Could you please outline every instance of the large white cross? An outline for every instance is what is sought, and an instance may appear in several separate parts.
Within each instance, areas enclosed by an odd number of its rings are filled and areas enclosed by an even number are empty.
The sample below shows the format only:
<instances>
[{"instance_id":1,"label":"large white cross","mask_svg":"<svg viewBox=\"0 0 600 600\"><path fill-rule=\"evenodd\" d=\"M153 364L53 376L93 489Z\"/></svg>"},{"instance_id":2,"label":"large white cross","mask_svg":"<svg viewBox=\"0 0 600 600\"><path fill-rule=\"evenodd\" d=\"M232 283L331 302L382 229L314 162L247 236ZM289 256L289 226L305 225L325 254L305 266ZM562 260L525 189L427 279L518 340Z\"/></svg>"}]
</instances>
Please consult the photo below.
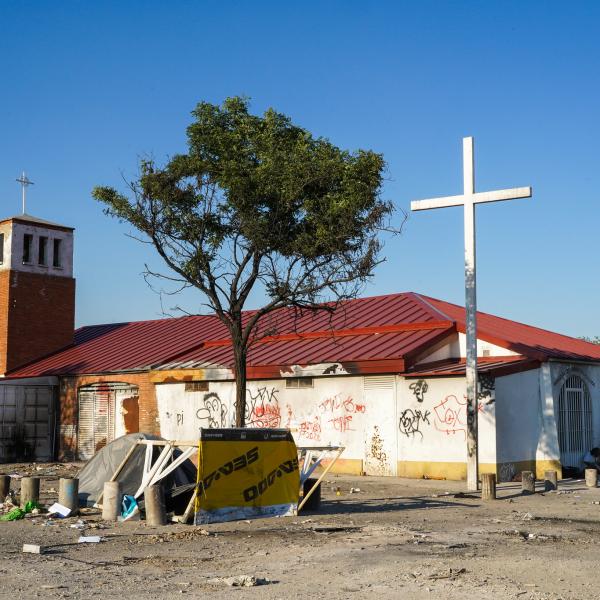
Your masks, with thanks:
<instances>
[{"instance_id":1,"label":"large white cross","mask_svg":"<svg viewBox=\"0 0 600 600\"><path fill-rule=\"evenodd\" d=\"M22 213L25 214L26 212L26 187L30 185L34 184L34 182L30 181L23 170L21 177L15 180L20 183L22 187Z\"/></svg>"},{"instance_id":2,"label":"large white cross","mask_svg":"<svg viewBox=\"0 0 600 600\"><path fill-rule=\"evenodd\" d=\"M473 146L473 137L465 137L463 141L463 167L464 193L461 195L415 201L411 202L411 210L416 211L464 205L465 279L466 335L466 366L467 408L467 485L469 490L474 491L478 489L478 452L477 419L478 410L477 401L477 372L476 281L475 222L475 205L479 203L503 201L531 197L532 187L524 187L485 192L475 192Z\"/></svg>"}]
</instances>

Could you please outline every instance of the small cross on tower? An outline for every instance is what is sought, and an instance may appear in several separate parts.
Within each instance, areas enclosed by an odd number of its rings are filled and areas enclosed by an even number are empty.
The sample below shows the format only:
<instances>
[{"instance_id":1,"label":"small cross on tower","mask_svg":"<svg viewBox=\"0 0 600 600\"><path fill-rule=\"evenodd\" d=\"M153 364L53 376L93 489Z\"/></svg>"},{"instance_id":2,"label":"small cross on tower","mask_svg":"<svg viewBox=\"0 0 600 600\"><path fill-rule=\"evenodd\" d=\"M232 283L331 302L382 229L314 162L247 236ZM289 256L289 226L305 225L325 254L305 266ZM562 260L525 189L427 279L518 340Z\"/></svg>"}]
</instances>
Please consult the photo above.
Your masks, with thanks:
<instances>
[{"instance_id":1,"label":"small cross on tower","mask_svg":"<svg viewBox=\"0 0 600 600\"><path fill-rule=\"evenodd\" d=\"M467 485L469 490L478 490L478 484L477 383L476 277L475 228L475 208L478 203L501 201L532 197L532 187L524 187L486 192L475 192L473 145L473 137L465 137L463 141L463 171L464 193L460 195L416 201L410 202L413 211L459 206L464 206L465 279L466 337L466 365L467 411Z\"/></svg>"},{"instance_id":2,"label":"small cross on tower","mask_svg":"<svg viewBox=\"0 0 600 600\"><path fill-rule=\"evenodd\" d=\"M26 187L35 183L30 181L23 170L21 177L15 180L20 183L22 187L22 213L25 214L26 212Z\"/></svg>"}]
</instances>

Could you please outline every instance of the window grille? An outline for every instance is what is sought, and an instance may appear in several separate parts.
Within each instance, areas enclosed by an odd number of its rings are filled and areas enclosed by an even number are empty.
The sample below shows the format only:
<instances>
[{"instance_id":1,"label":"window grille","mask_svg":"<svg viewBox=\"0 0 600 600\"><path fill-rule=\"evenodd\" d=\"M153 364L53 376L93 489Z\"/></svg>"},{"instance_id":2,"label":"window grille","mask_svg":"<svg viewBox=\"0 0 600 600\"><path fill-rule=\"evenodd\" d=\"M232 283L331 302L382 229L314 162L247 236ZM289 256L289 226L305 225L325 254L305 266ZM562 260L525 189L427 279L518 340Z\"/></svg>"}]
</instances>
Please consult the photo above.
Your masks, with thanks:
<instances>
[{"instance_id":1,"label":"window grille","mask_svg":"<svg viewBox=\"0 0 600 600\"><path fill-rule=\"evenodd\" d=\"M311 388L313 387L313 377L299 377L297 378L286 378L286 388L296 389Z\"/></svg>"}]
</instances>

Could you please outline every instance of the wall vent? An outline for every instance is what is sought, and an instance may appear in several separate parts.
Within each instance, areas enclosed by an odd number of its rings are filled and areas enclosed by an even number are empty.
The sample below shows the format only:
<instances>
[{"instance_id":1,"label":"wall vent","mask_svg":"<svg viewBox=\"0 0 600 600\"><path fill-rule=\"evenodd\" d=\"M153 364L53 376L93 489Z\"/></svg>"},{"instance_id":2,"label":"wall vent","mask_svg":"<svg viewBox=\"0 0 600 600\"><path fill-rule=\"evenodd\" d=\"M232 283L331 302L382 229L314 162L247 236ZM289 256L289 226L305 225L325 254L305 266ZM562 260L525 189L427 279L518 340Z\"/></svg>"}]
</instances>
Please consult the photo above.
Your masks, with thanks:
<instances>
[{"instance_id":1,"label":"wall vent","mask_svg":"<svg viewBox=\"0 0 600 600\"><path fill-rule=\"evenodd\" d=\"M395 377L393 376L370 376L363 378L364 390L372 389L394 389Z\"/></svg>"}]
</instances>

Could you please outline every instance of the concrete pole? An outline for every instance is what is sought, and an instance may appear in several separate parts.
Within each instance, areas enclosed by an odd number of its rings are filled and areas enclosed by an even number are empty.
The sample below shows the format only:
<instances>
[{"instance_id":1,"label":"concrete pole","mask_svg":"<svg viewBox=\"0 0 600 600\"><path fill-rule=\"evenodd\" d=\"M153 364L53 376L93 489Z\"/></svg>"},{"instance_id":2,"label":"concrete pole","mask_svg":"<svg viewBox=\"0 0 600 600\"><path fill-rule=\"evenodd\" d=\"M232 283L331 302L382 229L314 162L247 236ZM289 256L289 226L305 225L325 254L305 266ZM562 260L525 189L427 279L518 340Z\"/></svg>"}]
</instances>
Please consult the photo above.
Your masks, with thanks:
<instances>
[{"instance_id":1,"label":"concrete pole","mask_svg":"<svg viewBox=\"0 0 600 600\"><path fill-rule=\"evenodd\" d=\"M482 500L496 500L496 475L493 473L485 473L481 475L482 487L481 494Z\"/></svg>"},{"instance_id":2,"label":"concrete pole","mask_svg":"<svg viewBox=\"0 0 600 600\"><path fill-rule=\"evenodd\" d=\"M22 509L30 501L39 502L40 481L40 477L25 477L21 479L21 484L20 503Z\"/></svg>"},{"instance_id":3,"label":"concrete pole","mask_svg":"<svg viewBox=\"0 0 600 600\"><path fill-rule=\"evenodd\" d=\"M524 495L535 494L535 474L531 471L523 471L521 475L522 475L522 494Z\"/></svg>"},{"instance_id":4,"label":"concrete pole","mask_svg":"<svg viewBox=\"0 0 600 600\"><path fill-rule=\"evenodd\" d=\"M585 469L585 481L587 487L597 487L598 471L594 468L589 469Z\"/></svg>"},{"instance_id":5,"label":"concrete pole","mask_svg":"<svg viewBox=\"0 0 600 600\"><path fill-rule=\"evenodd\" d=\"M467 487L469 491L476 491L478 487L478 471L477 372L476 276L475 217L475 205L473 201L473 195L475 191L473 137L465 137L463 143L464 218L465 264L465 298L466 320L466 384L467 406Z\"/></svg>"},{"instance_id":6,"label":"concrete pole","mask_svg":"<svg viewBox=\"0 0 600 600\"><path fill-rule=\"evenodd\" d=\"M119 481L104 482L103 492L102 519L108 521L117 521L121 511L121 485Z\"/></svg>"},{"instance_id":7,"label":"concrete pole","mask_svg":"<svg viewBox=\"0 0 600 600\"><path fill-rule=\"evenodd\" d=\"M558 486L557 471L555 470L549 470L544 472L544 488L545 492L557 490Z\"/></svg>"},{"instance_id":8,"label":"concrete pole","mask_svg":"<svg viewBox=\"0 0 600 600\"><path fill-rule=\"evenodd\" d=\"M79 510L78 485L78 479L70 478L61 478L59 481L59 492L58 503L72 510L69 516L73 516L77 514Z\"/></svg>"},{"instance_id":9,"label":"concrete pole","mask_svg":"<svg viewBox=\"0 0 600 600\"><path fill-rule=\"evenodd\" d=\"M11 478L9 475L1 474L0 477L0 502L3 503L9 492L10 488L10 484Z\"/></svg>"},{"instance_id":10,"label":"concrete pole","mask_svg":"<svg viewBox=\"0 0 600 600\"><path fill-rule=\"evenodd\" d=\"M146 488L144 492L144 496L146 519L146 524L152 526L164 526L167 522L163 491L161 485L153 485Z\"/></svg>"}]
</instances>

